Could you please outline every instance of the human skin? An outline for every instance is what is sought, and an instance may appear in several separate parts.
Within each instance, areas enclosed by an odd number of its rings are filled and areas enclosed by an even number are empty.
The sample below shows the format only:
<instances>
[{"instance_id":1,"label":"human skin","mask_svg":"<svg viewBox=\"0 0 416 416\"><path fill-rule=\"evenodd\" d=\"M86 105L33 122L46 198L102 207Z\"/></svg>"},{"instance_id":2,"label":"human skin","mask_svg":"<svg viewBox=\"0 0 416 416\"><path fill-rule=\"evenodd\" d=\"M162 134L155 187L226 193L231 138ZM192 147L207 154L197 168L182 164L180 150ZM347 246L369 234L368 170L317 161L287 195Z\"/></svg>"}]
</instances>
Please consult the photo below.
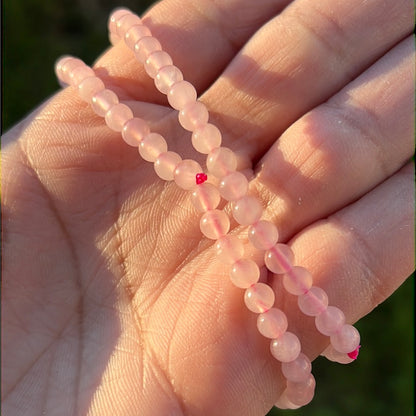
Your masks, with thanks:
<instances>
[{"instance_id":1,"label":"human skin","mask_svg":"<svg viewBox=\"0 0 416 416\"><path fill-rule=\"evenodd\" d=\"M269 341L257 334L255 315L245 309L242 290L230 284L227 267L216 260L212 242L200 236L199 215L191 205L189 194L157 178L150 163L146 162L80 100L75 89L69 87L54 96L3 137L2 162L3 264L2 333L2 415L265 415L285 388L279 365L269 353ZM262 200L266 216L278 226L281 241L292 246L297 264L307 268L314 275L314 284L328 291L330 303L343 309L349 323L355 322L392 294L414 270L413 110L414 48L412 36L413 1L294 1L282 12L288 1L196 1L189 3L173 0L157 3L143 18L187 79L195 85L210 113L210 119L223 132L223 145L234 149L256 169L250 190ZM129 49L121 44L105 52L94 65L98 75L132 108L136 116L148 119L152 130L163 134L172 150L203 163L203 158L191 149L190 138L177 124L177 114L169 108ZM294 297L285 293L277 277L267 277L276 292L276 305L287 313L291 330L300 336L303 350L312 360L328 346L328 339L318 334L311 319L306 319L298 310ZM233 230L244 238L244 229Z\"/></svg>"}]
</instances>

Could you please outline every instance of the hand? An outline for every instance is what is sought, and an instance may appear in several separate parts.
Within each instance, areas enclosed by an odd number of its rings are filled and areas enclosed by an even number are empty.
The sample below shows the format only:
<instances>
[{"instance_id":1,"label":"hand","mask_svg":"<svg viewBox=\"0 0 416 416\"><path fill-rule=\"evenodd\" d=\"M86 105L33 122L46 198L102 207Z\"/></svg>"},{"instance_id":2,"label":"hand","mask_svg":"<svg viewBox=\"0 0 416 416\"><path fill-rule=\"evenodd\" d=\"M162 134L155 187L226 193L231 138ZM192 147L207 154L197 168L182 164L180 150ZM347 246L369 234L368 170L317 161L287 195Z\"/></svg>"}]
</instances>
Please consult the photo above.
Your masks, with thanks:
<instances>
[{"instance_id":1,"label":"hand","mask_svg":"<svg viewBox=\"0 0 416 416\"><path fill-rule=\"evenodd\" d=\"M9 144L3 151L4 278L3 283L3 410L5 415L65 414L132 415L262 415L273 405L284 388L278 364L270 355L267 340L257 334L255 316L246 310L242 298L243 292L230 284L227 269L215 259L212 242L201 237L198 214L193 208L186 193L158 179L152 169L82 102L73 88L65 89L42 106L3 138ZM413 80L412 5L411 1L361 2L323 1L317 5L305 0L295 0L279 15L288 1L256 3L244 0L237 2L194 2L187 8L167 0L155 6L143 19L186 76L197 88L210 111L211 120L223 131L223 144L234 149L257 167L251 190L261 198L269 216L279 227L281 241L290 243L298 263L311 271L317 285L328 291L331 303L343 309L349 322L355 322L390 295L413 270L413 164ZM129 50L121 44L107 51L94 66L107 85L133 107L136 116L148 119L154 131L160 132L169 140L169 147L185 157L199 158L191 148L189 137L176 123L177 113L169 109ZM323 351L329 341L315 332L312 320L302 317L292 297L281 290L278 278L269 278L276 291L276 303L286 311L293 331L301 337L304 352L313 358Z\"/></svg>"}]
</instances>

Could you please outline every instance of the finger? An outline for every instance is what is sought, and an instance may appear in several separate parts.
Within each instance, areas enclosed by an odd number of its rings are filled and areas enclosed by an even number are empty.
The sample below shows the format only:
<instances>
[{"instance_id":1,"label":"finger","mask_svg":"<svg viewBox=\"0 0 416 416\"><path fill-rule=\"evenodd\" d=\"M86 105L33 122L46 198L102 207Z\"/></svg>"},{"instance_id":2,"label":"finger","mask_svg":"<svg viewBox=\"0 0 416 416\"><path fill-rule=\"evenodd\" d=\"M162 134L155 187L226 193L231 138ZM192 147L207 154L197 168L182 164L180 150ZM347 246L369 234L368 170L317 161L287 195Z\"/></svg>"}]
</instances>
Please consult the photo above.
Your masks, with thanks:
<instances>
[{"instance_id":1,"label":"finger","mask_svg":"<svg viewBox=\"0 0 416 416\"><path fill-rule=\"evenodd\" d=\"M280 230L283 240L316 219L324 217L345 205L352 202L403 166L414 152L413 139L414 124L413 113L414 48L412 39L408 38L398 45L369 69L335 96L300 119L287 130L264 157L258 177L254 184L264 199L275 198L268 209Z\"/></svg>"},{"instance_id":2,"label":"finger","mask_svg":"<svg viewBox=\"0 0 416 416\"><path fill-rule=\"evenodd\" d=\"M238 150L242 147L253 157L257 156L297 118L332 95L413 30L413 3L409 0L397 0L363 2L359 0L347 2L340 0L326 0L320 3L307 0L297 0L276 17L261 28L232 62L218 81L203 97L221 130L226 134L225 144Z\"/></svg>"},{"instance_id":3,"label":"finger","mask_svg":"<svg viewBox=\"0 0 416 416\"><path fill-rule=\"evenodd\" d=\"M203 91L221 72L249 37L266 21L277 14L288 4L291 0L262 0L254 2L249 0L215 1L201 1L181 3L176 0L166 0L158 3L144 15L143 21L160 41L163 47L172 57L174 62L184 74L184 78L194 84L198 91ZM105 78L110 77L112 81L117 83L130 97L138 99L165 103L165 98L154 88L153 83L143 69L142 65L136 61L134 54L121 42L116 47L112 48L97 61L96 67L106 69L100 73Z\"/></svg>"}]
</instances>

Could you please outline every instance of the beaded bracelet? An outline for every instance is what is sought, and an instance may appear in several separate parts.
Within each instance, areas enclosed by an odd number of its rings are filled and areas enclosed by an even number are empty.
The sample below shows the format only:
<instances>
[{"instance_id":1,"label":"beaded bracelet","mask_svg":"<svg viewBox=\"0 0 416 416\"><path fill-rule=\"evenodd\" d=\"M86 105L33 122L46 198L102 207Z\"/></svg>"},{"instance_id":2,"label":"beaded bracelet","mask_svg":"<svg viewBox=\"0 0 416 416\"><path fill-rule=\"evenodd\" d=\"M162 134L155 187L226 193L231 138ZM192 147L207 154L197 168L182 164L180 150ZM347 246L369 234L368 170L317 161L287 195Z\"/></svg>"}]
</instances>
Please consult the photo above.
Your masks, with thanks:
<instances>
[{"instance_id":1,"label":"beaded bracelet","mask_svg":"<svg viewBox=\"0 0 416 416\"><path fill-rule=\"evenodd\" d=\"M192 191L192 202L196 209L201 212L200 229L205 236L216 241L215 247L219 259L230 266L230 279L234 285L245 290L244 301L249 310L258 314L257 327L262 335L271 339L270 348L272 355L282 363L282 372L287 381L287 387L275 405L281 408L297 408L310 402L314 396L315 380L311 372L311 361L301 351L300 341L296 335L287 331L288 321L283 311L273 306L275 301L275 294L269 285L259 282L260 272L259 265L253 260L244 258L244 245L237 236L229 235L230 219L224 211L217 209L222 198L231 203L233 217L241 226L248 226L248 239L254 248L264 252L264 265L274 274L283 275L283 285L288 293L298 296L298 304L301 311L308 316L314 316L317 330L330 338L330 345L325 352L328 359L344 363L352 362L358 355L360 336L354 327L345 323L345 316L339 308L328 305L328 296L323 290L312 285L312 276L305 268L293 265L293 253L287 245L278 243L278 230L274 224L261 218L263 209L259 201L248 193L248 181L245 175L237 170L237 158L232 150L221 146L222 137L219 129L208 121L208 110L202 102L198 101L195 88L183 78L181 71L173 65L172 58L167 54L138 16L126 9L118 9L110 16L109 25L110 41L115 44L123 40L141 63L159 91L167 95L169 104L179 112L179 123L187 130L192 131L192 145L199 152L207 155L206 163L208 174L203 172L201 166L194 160L184 160L176 153L168 150L166 140L159 134L151 132L146 122L136 117L128 106L120 102L116 94L105 86L90 67L77 58L67 57L61 58L56 65L56 74L61 81L77 88L82 99L90 104L95 113L105 118L106 124L113 130L120 132L126 143L139 148L139 152L143 159L153 163L157 175L162 179L174 182L183 189ZM212 175L219 180L218 188L208 180Z\"/></svg>"}]
</instances>

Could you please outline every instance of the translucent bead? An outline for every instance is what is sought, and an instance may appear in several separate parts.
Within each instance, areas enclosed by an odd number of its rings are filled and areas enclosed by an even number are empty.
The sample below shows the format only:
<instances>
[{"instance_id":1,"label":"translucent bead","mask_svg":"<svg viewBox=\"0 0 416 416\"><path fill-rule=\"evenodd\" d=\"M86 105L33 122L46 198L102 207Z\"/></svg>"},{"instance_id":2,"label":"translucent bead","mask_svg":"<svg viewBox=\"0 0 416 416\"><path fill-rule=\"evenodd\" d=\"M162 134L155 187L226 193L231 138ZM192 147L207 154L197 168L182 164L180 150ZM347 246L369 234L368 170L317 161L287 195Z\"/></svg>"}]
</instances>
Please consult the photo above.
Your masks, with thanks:
<instances>
[{"instance_id":1,"label":"translucent bead","mask_svg":"<svg viewBox=\"0 0 416 416\"><path fill-rule=\"evenodd\" d=\"M147 73L151 78L155 78L159 70L163 67L172 65L172 59L169 54L164 51L160 50L161 51L156 51L150 54L146 60L144 64L144 68Z\"/></svg>"},{"instance_id":2,"label":"translucent bead","mask_svg":"<svg viewBox=\"0 0 416 416\"><path fill-rule=\"evenodd\" d=\"M81 82L90 77L95 77L95 74L93 70L89 67L85 65L86 66L78 66L74 68L74 69L69 72L69 77L70 85L77 87Z\"/></svg>"},{"instance_id":3,"label":"translucent bead","mask_svg":"<svg viewBox=\"0 0 416 416\"><path fill-rule=\"evenodd\" d=\"M198 101L188 103L184 108L183 107L180 111L178 115L179 122L183 128L189 131L193 131L199 127L207 124L209 117L208 111L206 107L202 102Z\"/></svg>"},{"instance_id":4,"label":"translucent bead","mask_svg":"<svg viewBox=\"0 0 416 416\"><path fill-rule=\"evenodd\" d=\"M67 55L66 55L57 59L54 66L55 74L59 80L64 81L62 80L63 74L62 70L65 63L70 61L72 59L76 59L71 56Z\"/></svg>"},{"instance_id":5,"label":"translucent bead","mask_svg":"<svg viewBox=\"0 0 416 416\"><path fill-rule=\"evenodd\" d=\"M273 339L277 339L286 332L288 325L287 317L284 312L276 308L272 308L265 312L259 315L257 319L257 327L259 331L264 337Z\"/></svg>"},{"instance_id":6,"label":"translucent bead","mask_svg":"<svg viewBox=\"0 0 416 416\"><path fill-rule=\"evenodd\" d=\"M345 316L343 312L338 308L333 306L329 306L321 313L315 317L315 324L318 331L325 335L329 336L335 333L340 330L345 323Z\"/></svg>"},{"instance_id":7,"label":"translucent bead","mask_svg":"<svg viewBox=\"0 0 416 416\"><path fill-rule=\"evenodd\" d=\"M303 406L309 403L313 398L315 390L316 383L314 378L312 374L309 374L308 378L305 381L299 382L288 381L287 384L286 394L289 401L298 406Z\"/></svg>"},{"instance_id":8,"label":"translucent bead","mask_svg":"<svg viewBox=\"0 0 416 416\"><path fill-rule=\"evenodd\" d=\"M159 69L154 79L155 85L158 90L164 94L167 94L170 88L176 83L183 80L183 75L181 71L177 67L173 65L168 65Z\"/></svg>"},{"instance_id":9,"label":"translucent bead","mask_svg":"<svg viewBox=\"0 0 416 416\"><path fill-rule=\"evenodd\" d=\"M135 44L141 39L145 37L151 37L152 35L150 30L147 26L141 25L135 25L128 29L124 37L125 44L132 50L136 49L135 48Z\"/></svg>"},{"instance_id":10,"label":"translucent bead","mask_svg":"<svg viewBox=\"0 0 416 416\"><path fill-rule=\"evenodd\" d=\"M236 171L230 173L223 177L219 184L219 191L221 195L225 200L230 201L235 201L245 196L248 190L248 181L246 177L240 172Z\"/></svg>"},{"instance_id":11,"label":"translucent bead","mask_svg":"<svg viewBox=\"0 0 416 416\"><path fill-rule=\"evenodd\" d=\"M118 19L117 20L115 25L116 29L116 33L120 38L124 38L125 35L130 28L135 25L142 25L142 22L140 18L136 15L132 13L128 13L128 14L123 15Z\"/></svg>"},{"instance_id":12,"label":"translucent bead","mask_svg":"<svg viewBox=\"0 0 416 416\"><path fill-rule=\"evenodd\" d=\"M174 179L174 171L176 167L182 160L179 154L171 151L167 151L159 155L159 156L154 163L154 168L156 173L161 179L170 181Z\"/></svg>"},{"instance_id":13,"label":"translucent bead","mask_svg":"<svg viewBox=\"0 0 416 416\"><path fill-rule=\"evenodd\" d=\"M182 80L173 84L169 90L167 95L168 101L172 108L178 110L182 110L188 104L196 101L197 93L193 85L186 81Z\"/></svg>"},{"instance_id":14,"label":"translucent bead","mask_svg":"<svg viewBox=\"0 0 416 416\"><path fill-rule=\"evenodd\" d=\"M355 359L351 357L346 353L341 353L336 350L335 349L332 345L333 344L329 344L329 346L323 351L321 355L328 359L328 360L342 364L349 364L355 360Z\"/></svg>"},{"instance_id":15,"label":"translucent bead","mask_svg":"<svg viewBox=\"0 0 416 416\"><path fill-rule=\"evenodd\" d=\"M256 223L250 226L248 230L248 236L250 241L254 247L260 250L268 250L272 248L276 244L278 240L278 231L276 226L272 223L265 220L261 220Z\"/></svg>"},{"instance_id":16,"label":"translucent bead","mask_svg":"<svg viewBox=\"0 0 416 416\"><path fill-rule=\"evenodd\" d=\"M313 279L311 273L306 269L299 266L295 266L283 276L283 284L287 292L297 296L304 294L312 287Z\"/></svg>"},{"instance_id":17,"label":"translucent bead","mask_svg":"<svg viewBox=\"0 0 416 416\"><path fill-rule=\"evenodd\" d=\"M196 209L200 212L204 212L215 209L219 205L221 197L217 188L213 185L209 183L205 182L205 183L198 185L192 194L192 202Z\"/></svg>"},{"instance_id":18,"label":"translucent bead","mask_svg":"<svg viewBox=\"0 0 416 416\"><path fill-rule=\"evenodd\" d=\"M332 335L331 334L330 340L332 345L338 352L347 354L355 350L359 346L360 342L360 335L358 330L353 326L348 324L344 324L339 331Z\"/></svg>"},{"instance_id":19,"label":"translucent bead","mask_svg":"<svg viewBox=\"0 0 416 416\"><path fill-rule=\"evenodd\" d=\"M244 247L242 242L237 236L231 235L225 235L218 239L215 245L217 258L222 262L228 264L232 264L238 261L243 257L244 253Z\"/></svg>"},{"instance_id":20,"label":"translucent bead","mask_svg":"<svg viewBox=\"0 0 416 416\"><path fill-rule=\"evenodd\" d=\"M143 120L139 118L134 117L127 121L123 127L122 134L123 140L129 145L134 147L138 147L143 138L150 133L149 125Z\"/></svg>"},{"instance_id":21,"label":"translucent bead","mask_svg":"<svg viewBox=\"0 0 416 416\"><path fill-rule=\"evenodd\" d=\"M230 223L228 215L224 211L216 210L217 209L209 211L202 215L200 222L200 227L201 231L207 238L212 239L218 239L228 233L230 227Z\"/></svg>"},{"instance_id":22,"label":"translucent bead","mask_svg":"<svg viewBox=\"0 0 416 416\"><path fill-rule=\"evenodd\" d=\"M286 389L279 398L278 400L275 404L276 407L280 409L289 409L294 410L300 408L301 406L296 405L291 402L290 401L287 397L286 393Z\"/></svg>"},{"instance_id":23,"label":"translucent bead","mask_svg":"<svg viewBox=\"0 0 416 416\"><path fill-rule=\"evenodd\" d=\"M215 125L208 123L197 128L193 131L192 138L192 144L195 149L199 152L205 154L209 154L213 150L221 146L222 138L221 132L219 130Z\"/></svg>"},{"instance_id":24,"label":"translucent bead","mask_svg":"<svg viewBox=\"0 0 416 416\"><path fill-rule=\"evenodd\" d=\"M105 88L105 86L101 79L98 79L100 78L93 76L95 77L89 77L82 81L78 86L78 91L80 96L82 100L88 103L90 103L91 100L94 95L100 91L103 91Z\"/></svg>"},{"instance_id":25,"label":"translucent bead","mask_svg":"<svg viewBox=\"0 0 416 416\"><path fill-rule=\"evenodd\" d=\"M289 362L295 360L299 356L301 349L301 345L297 335L287 331L277 338L272 340L270 344L270 349L272 354L278 361L283 362Z\"/></svg>"},{"instance_id":26,"label":"translucent bead","mask_svg":"<svg viewBox=\"0 0 416 416\"><path fill-rule=\"evenodd\" d=\"M262 207L259 201L254 196L246 195L233 203L232 209L233 217L239 224L244 225L250 225L257 222L260 218L262 214Z\"/></svg>"},{"instance_id":27,"label":"translucent bead","mask_svg":"<svg viewBox=\"0 0 416 416\"><path fill-rule=\"evenodd\" d=\"M275 296L273 291L271 287L264 283L257 283L246 289L245 293L244 298L245 303L248 309L255 313L261 313L265 312L270 309L273 305L275 300Z\"/></svg>"},{"instance_id":28,"label":"translucent bead","mask_svg":"<svg viewBox=\"0 0 416 416\"><path fill-rule=\"evenodd\" d=\"M323 312L328 306L328 297L325 291L318 287L312 286L309 291L302 295L298 296L298 305L300 309L305 315L312 316L316 316Z\"/></svg>"},{"instance_id":29,"label":"translucent bead","mask_svg":"<svg viewBox=\"0 0 416 416\"><path fill-rule=\"evenodd\" d=\"M288 272L291 268L293 263L294 257L293 252L288 245L278 243L273 247L265 252L264 260L266 265L268 269L274 273L279 274Z\"/></svg>"},{"instance_id":30,"label":"translucent bead","mask_svg":"<svg viewBox=\"0 0 416 416\"><path fill-rule=\"evenodd\" d=\"M196 161L187 159L188 160L184 160L177 165L174 174L174 179L177 185L183 189L190 190L197 187L196 179L196 175L202 171L201 166Z\"/></svg>"},{"instance_id":31,"label":"translucent bead","mask_svg":"<svg viewBox=\"0 0 416 416\"><path fill-rule=\"evenodd\" d=\"M105 90L100 91L93 96L91 100L91 105L94 112L99 116L104 117L110 108L119 103L118 96L112 91L107 89L103 89Z\"/></svg>"},{"instance_id":32,"label":"translucent bead","mask_svg":"<svg viewBox=\"0 0 416 416\"><path fill-rule=\"evenodd\" d=\"M127 121L133 118L133 113L131 108L124 104L120 103L116 104L109 109L105 115L105 121L109 128L115 131L120 132L122 131L124 126Z\"/></svg>"},{"instance_id":33,"label":"translucent bead","mask_svg":"<svg viewBox=\"0 0 416 416\"><path fill-rule=\"evenodd\" d=\"M208 171L216 177L221 178L227 174L236 170L237 166L237 159L235 153L231 149L224 147L219 147L214 149L208 154L206 163Z\"/></svg>"},{"instance_id":34,"label":"translucent bead","mask_svg":"<svg viewBox=\"0 0 416 416\"><path fill-rule=\"evenodd\" d=\"M122 16L127 15L132 15L131 11L125 8L116 8L110 15L108 21L108 28L109 32L114 33L116 33L116 25L118 21Z\"/></svg>"},{"instance_id":35,"label":"translucent bead","mask_svg":"<svg viewBox=\"0 0 416 416\"><path fill-rule=\"evenodd\" d=\"M258 282L260 275L260 271L258 266L253 260L249 259L245 259L241 258L241 259L235 262L232 266L230 274L230 279L233 284L237 287L245 289L249 287Z\"/></svg>"},{"instance_id":36,"label":"translucent bead","mask_svg":"<svg viewBox=\"0 0 416 416\"><path fill-rule=\"evenodd\" d=\"M64 57L59 60L56 65L55 70L58 77L61 81L67 84L71 84L70 74L75 68L80 67L85 67L85 63L81 60L77 58L69 57Z\"/></svg>"},{"instance_id":37,"label":"translucent bead","mask_svg":"<svg viewBox=\"0 0 416 416\"><path fill-rule=\"evenodd\" d=\"M160 42L156 38L152 36L145 36L137 41L134 47L134 51L136 58L139 62L144 63L151 53L162 49Z\"/></svg>"},{"instance_id":38,"label":"translucent bead","mask_svg":"<svg viewBox=\"0 0 416 416\"><path fill-rule=\"evenodd\" d=\"M154 133L148 133L140 142L138 148L139 148L139 152L142 158L147 161L152 162L156 162L160 155L167 152L168 147L166 141L160 134Z\"/></svg>"},{"instance_id":39,"label":"translucent bead","mask_svg":"<svg viewBox=\"0 0 416 416\"><path fill-rule=\"evenodd\" d=\"M305 354L301 353L294 361L282 363L282 371L287 380L294 382L301 382L306 381L311 373L312 366L309 358Z\"/></svg>"}]
</instances>

